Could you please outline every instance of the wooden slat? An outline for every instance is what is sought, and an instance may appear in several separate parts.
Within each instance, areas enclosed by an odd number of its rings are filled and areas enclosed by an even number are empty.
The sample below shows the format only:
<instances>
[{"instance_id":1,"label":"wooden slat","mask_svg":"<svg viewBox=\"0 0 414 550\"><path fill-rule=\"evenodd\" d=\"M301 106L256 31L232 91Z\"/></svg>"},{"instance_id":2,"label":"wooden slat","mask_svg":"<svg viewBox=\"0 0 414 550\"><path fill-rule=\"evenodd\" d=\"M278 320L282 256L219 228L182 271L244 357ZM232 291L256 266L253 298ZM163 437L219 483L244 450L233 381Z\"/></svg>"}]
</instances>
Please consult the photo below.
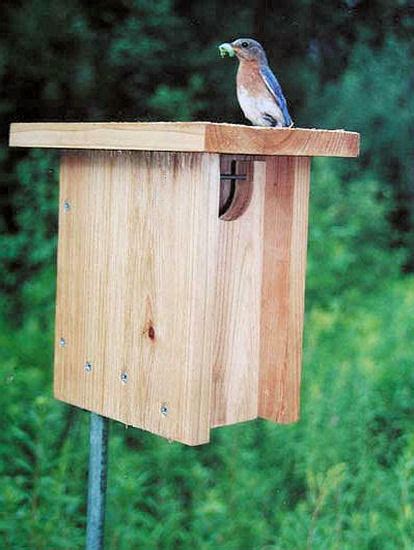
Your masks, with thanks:
<instances>
[{"instance_id":1,"label":"wooden slat","mask_svg":"<svg viewBox=\"0 0 414 550\"><path fill-rule=\"evenodd\" d=\"M162 122L158 123L15 123L10 126L10 146L21 147L41 147L93 149L175 151L202 152L266 155L323 156L356 157L359 152L359 134L342 130L290 129L261 128L242 125L210 123L206 122Z\"/></svg>"},{"instance_id":2,"label":"wooden slat","mask_svg":"<svg viewBox=\"0 0 414 550\"><path fill-rule=\"evenodd\" d=\"M257 418L258 396L258 377L260 362L260 319L263 251L263 216L265 185L265 162L255 162L253 170L253 195L247 210L235 221L220 221L219 242L217 261L217 285L215 291L215 314L213 338L215 347L213 373L212 426L220 426Z\"/></svg>"},{"instance_id":3,"label":"wooden slat","mask_svg":"<svg viewBox=\"0 0 414 550\"><path fill-rule=\"evenodd\" d=\"M110 122L106 123L12 123L10 130L10 146L58 148L128 150L200 152L205 151L205 123L119 123Z\"/></svg>"},{"instance_id":4,"label":"wooden slat","mask_svg":"<svg viewBox=\"0 0 414 550\"><path fill-rule=\"evenodd\" d=\"M217 155L123 152L68 152L63 155L61 174L55 364L55 394L57 398L103 415L191 445L207 442L209 438L213 352L211 325L213 318L215 275L219 224L218 215L218 187L219 161ZM87 360L93 365L90 373L83 369ZM65 200L72 206L66 213L62 207ZM165 417L160 411L164 404L169 411ZM122 383L121 374L126 373L129 379ZM66 346L59 345L60 337L65 339Z\"/></svg>"},{"instance_id":5,"label":"wooden slat","mask_svg":"<svg viewBox=\"0 0 414 550\"><path fill-rule=\"evenodd\" d=\"M293 128L278 129L274 128L263 128L226 124L212 124L206 127L206 145L205 150L239 154L306 156L355 157L359 155L359 134L352 132L346 132L342 130L324 130Z\"/></svg>"},{"instance_id":6,"label":"wooden slat","mask_svg":"<svg viewBox=\"0 0 414 550\"><path fill-rule=\"evenodd\" d=\"M296 421L299 416L300 388L304 302L304 293L306 262L310 160L306 158L281 157L267 160L266 188L264 218L264 254L261 321L261 361L259 391L259 416L283 423Z\"/></svg>"}]
</instances>

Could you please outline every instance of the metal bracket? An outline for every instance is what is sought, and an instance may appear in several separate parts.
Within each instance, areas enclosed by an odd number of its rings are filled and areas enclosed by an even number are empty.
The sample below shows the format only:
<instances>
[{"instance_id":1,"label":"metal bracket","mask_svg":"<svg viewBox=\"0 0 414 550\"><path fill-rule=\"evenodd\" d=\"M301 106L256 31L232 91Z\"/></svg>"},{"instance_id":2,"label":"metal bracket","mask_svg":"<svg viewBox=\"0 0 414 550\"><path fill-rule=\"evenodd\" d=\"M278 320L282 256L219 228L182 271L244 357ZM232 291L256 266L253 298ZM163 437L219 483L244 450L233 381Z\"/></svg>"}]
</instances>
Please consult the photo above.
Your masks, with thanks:
<instances>
[{"instance_id":1,"label":"metal bracket","mask_svg":"<svg viewBox=\"0 0 414 550\"><path fill-rule=\"evenodd\" d=\"M240 217L246 210L251 200L253 189L253 161L249 158L239 156L221 155L220 160L220 190L219 213L219 219L226 221L232 221Z\"/></svg>"}]
</instances>

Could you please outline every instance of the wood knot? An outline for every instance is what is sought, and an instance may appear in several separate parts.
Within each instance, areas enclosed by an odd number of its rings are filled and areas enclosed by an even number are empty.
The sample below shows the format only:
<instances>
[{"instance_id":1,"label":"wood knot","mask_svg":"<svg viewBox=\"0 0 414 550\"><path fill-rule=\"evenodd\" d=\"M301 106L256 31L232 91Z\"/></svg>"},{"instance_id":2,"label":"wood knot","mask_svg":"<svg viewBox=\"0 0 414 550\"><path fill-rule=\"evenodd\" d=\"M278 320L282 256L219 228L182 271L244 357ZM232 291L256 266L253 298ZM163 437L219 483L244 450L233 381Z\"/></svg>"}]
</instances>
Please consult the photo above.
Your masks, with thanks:
<instances>
[{"instance_id":1,"label":"wood knot","mask_svg":"<svg viewBox=\"0 0 414 550\"><path fill-rule=\"evenodd\" d=\"M147 335L150 340L154 341L156 337L154 328L153 323L150 319L146 324L144 329L142 333L143 335Z\"/></svg>"}]
</instances>

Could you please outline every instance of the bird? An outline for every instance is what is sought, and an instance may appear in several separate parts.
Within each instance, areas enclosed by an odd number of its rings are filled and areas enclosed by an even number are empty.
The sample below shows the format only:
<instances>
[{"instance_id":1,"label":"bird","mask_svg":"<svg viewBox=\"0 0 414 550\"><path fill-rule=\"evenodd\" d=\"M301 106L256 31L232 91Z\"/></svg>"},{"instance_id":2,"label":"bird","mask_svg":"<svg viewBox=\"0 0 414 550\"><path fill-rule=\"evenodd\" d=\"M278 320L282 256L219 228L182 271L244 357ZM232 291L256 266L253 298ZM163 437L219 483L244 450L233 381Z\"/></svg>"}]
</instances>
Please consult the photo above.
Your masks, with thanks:
<instances>
[{"instance_id":1,"label":"bird","mask_svg":"<svg viewBox=\"0 0 414 550\"><path fill-rule=\"evenodd\" d=\"M269 66L265 51L261 44L252 38L239 38L230 43L224 43L219 46L220 56L237 56L239 63L237 75L237 96L239 104L245 116L254 126L273 127L279 128L294 126L288 110L287 104L280 85L276 77Z\"/></svg>"}]
</instances>

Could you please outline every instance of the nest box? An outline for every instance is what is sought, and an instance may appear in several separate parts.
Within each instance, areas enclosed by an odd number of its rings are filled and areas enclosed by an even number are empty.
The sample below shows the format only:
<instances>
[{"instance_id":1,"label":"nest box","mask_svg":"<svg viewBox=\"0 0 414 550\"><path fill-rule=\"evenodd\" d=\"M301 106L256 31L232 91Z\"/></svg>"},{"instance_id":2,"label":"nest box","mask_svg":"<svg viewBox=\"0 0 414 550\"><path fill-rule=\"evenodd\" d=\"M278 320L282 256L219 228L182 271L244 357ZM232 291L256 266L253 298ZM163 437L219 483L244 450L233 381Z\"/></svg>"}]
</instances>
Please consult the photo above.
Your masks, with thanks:
<instances>
[{"instance_id":1,"label":"nest box","mask_svg":"<svg viewBox=\"0 0 414 550\"><path fill-rule=\"evenodd\" d=\"M192 446L208 442L211 428L262 417L282 424L297 421L299 409L310 168L311 156L358 156L359 134L342 131L258 128L236 125L194 122L188 123L21 123L11 125L11 146L61 148L57 294L54 387L55 396L62 401Z\"/></svg>"}]
</instances>

